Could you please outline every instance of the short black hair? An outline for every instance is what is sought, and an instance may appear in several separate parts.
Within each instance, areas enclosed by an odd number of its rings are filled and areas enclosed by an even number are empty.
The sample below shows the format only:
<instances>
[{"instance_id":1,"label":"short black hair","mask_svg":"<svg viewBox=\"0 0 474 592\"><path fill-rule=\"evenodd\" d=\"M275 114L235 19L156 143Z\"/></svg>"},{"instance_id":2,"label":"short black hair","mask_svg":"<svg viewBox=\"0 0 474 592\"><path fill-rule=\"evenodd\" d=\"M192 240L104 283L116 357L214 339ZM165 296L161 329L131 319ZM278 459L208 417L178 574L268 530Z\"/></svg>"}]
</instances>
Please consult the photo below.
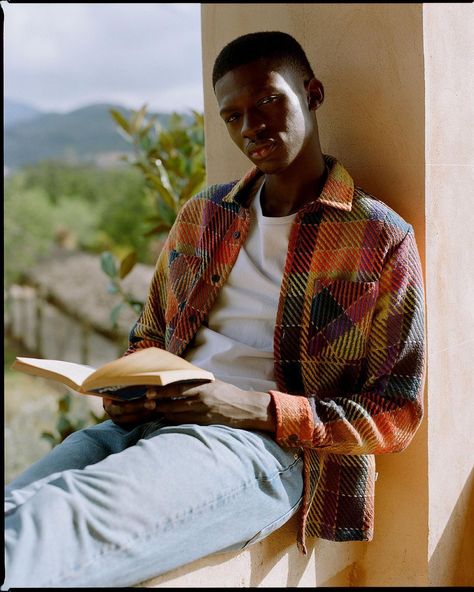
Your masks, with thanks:
<instances>
[{"instance_id":1,"label":"short black hair","mask_svg":"<svg viewBox=\"0 0 474 592\"><path fill-rule=\"evenodd\" d=\"M229 43L221 50L215 61L212 74L213 89L218 80L228 72L238 67L260 59L269 59L280 64L287 64L296 69L307 79L314 78L313 70L301 45L289 34L277 31L261 31L240 36Z\"/></svg>"}]
</instances>

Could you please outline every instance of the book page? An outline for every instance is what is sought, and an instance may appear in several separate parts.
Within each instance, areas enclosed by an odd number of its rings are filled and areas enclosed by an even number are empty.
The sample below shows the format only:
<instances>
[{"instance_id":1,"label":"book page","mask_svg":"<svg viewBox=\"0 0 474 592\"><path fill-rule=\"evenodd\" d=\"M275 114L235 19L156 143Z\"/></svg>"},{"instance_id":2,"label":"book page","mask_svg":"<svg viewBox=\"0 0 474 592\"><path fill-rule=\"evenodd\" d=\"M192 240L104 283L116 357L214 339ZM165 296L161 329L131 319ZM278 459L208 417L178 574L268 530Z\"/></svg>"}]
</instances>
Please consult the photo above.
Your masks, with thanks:
<instances>
[{"instance_id":1,"label":"book page","mask_svg":"<svg viewBox=\"0 0 474 592\"><path fill-rule=\"evenodd\" d=\"M33 358L21 357L17 357L17 361L22 365L25 372L28 366L38 370L33 373L48 379L48 374L52 374L51 378L54 378L64 376L78 386L82 385L83 381L95 371L93 367L76 363L64 361Z\"/></svg>"},{"instance_id":2,"label":"book page","mask_svg":"<svg viewBox=\"0 0 474 592\"><path fill-rule=\"evenodd\" d=\"M203 370L198 371L190 370L171 370L167 371L160 372L160 380L159 385L164 386L176 382L194 382L205 381L205 382L214 380L213 374L207 371Z\"/></svg>"},{"instance_id":3,"label":"book page","mask_svg":"<svg viewBox=\"0 0 474 592\"><path fill-rule=\"evenodd\" d=\"M184 359L164 350L154 347L149 347L138 351L108 363L96 370L84 384L85 388L90 389L112 385L147 384L143 380L134 382L139 376L150 378L154 376L158 377L163 371L173 371L177 372L186 371L184 375L186 379L192 378L193 372L196 378L204 378L205 372ZM148 384L160 384L160 380L151 380Z\"/></svg>"}]
</instances>

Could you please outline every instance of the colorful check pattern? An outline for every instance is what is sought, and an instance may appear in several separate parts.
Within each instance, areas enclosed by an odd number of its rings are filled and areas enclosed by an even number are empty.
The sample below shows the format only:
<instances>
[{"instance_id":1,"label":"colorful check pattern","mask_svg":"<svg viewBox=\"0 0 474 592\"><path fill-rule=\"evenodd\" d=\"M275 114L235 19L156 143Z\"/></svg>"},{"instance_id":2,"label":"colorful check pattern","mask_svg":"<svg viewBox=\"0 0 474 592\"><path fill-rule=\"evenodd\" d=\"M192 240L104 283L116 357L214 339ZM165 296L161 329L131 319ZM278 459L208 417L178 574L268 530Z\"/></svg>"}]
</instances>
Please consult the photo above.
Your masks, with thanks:
<instances>
[{"instance_id":1,"label":"colorful check pattern","mask_svg":"<svg viewBox=\"0 0 474 592\"><path fill-rule=\"evenodd\" d=\"M335 158L324 156L330 171L321 195L298 212L291 231L274 334L275 373L278 390L270 392L277 421L276 440L284 447L301 447L304 452L304 492L298 546L304 553L306 534L336 541L369 540L373 537L375 462L373 455L403 450L413 438L423 416L424 348L424 300L421 267L412 227L385 204L354 186L351 176ZM249 228L248 196L259 171L254 169L238 182L211 186L190 200L182 209L159 258L144 310L131 332L129 353L140 347L159 346L181 356L211 308L238 255Z\"/></svg>"}]
</instances>

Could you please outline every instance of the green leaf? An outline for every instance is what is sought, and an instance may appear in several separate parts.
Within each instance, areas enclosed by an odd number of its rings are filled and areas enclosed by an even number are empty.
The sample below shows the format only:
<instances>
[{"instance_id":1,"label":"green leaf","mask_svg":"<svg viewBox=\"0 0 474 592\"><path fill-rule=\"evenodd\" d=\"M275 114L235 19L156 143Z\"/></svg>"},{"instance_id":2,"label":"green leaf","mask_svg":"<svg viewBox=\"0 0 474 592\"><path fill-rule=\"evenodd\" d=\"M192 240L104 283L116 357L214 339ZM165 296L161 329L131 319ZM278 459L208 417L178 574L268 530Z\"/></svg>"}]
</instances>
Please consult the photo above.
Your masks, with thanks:
<instances>
[{"instance_id":1,"label":"green leaf","mask_svg":"<svg viewBox=\"0 0 474 592\"><path fill-rule=\"evenodd\" d=\"M145 117L147 105L145 103L138 111L133 113L130 124L130 129L132 136L138 133L143 123Z\"/></svg>"},{"instance_id":2,"label":"green leaf","mask_svg":"<svg viewBox=\"0 0 474 592\"><path fill-rule=\"evenodd\" d=\"M144 222L151 223L159 223L161 222L161 218L156 214L152 214L152 215L147 216L144 218Z\"/></svg>"},{"instance_id":3,"label":"green leaf","mask_svg":"<svg viewBox=\"0 0 474 592\"><path fill-rule=\"evenodd\" d=\"M58 419L56 426L56 428L61 435L62 435L71 428L71 423L68 418L63 415L60 415Z\"/></svg>"},{"instance_id":4,"label":"green leaf","mask_svg":"<svg viewBox=\"0 0 474 592\"><path fill-rule=\"evenodd\" d=\"M151 229L147 231L142 235L146 237L151 236L152 236L156 234L165 233L169 231L171 227L168 223L164 222L160 222L155 226Z\"/></svg>"},{"instance_id":5,"label":"green leaf","mask_svg":"<svg viewBox=\"0 0 474 592\"><path fill-rule=\"evenodd\" d=\"M176 144L173 139L170 133L166 132L167 131L162 131L159 136L159 143L161 148L168 152L172 151Z\"/></svg>"},{"instance_id":6,"label":"green leaf","mask_svg":"<svg viewBox=\"0 0 474 592\"><path fill-rule=\"evenodd\" d=\"M172 130L179 129L183 124L183 119L181 115L175 112L174 111L171 115L168 125L169 129Z\"/></svg>"},{"instance_id":7,"label":"green leaf","mask_svg":"<svg viewBox=\"0 0 474 592\"><path fill-rule=\"evenodd\" d=\"M148 116L146 125L141 128L138 135L142 136L149 133L152 129L157 129L157 125L156 121L157 117L156 115Z\"/></svg>"},{"instance_id":8,"label":"green leaf","mask_svg":"<svg viewBox=\"0 0 474 592\"><path fill-rule=\"evenodd\" d=\"M194 126L198 126L200 127L204 126L204 117L203 113L197 111L193 109L191 110L194 117L195 123L194 121Z\"/></svg>"},{"instance_id":9,"label":"green leaf","mask_svg":"<svg viewBox=\"0 0 474 592\"><path fill-rule=\"evenodd\" d=\"M102 416L98 416L92 411L90 411L90 416L94 423L97 424L101 423L107 419L108 419L108 416L105 412Z\"/></svg>"},{"instance_id":10,"label":"green leaf","mask_svg":"<svg viewBox=\"0 0 474 592\"><path fill-rule=\"evenodd\" d=\"M152 141L150 137L144 133L143 134L143 129L139 134L139 148L146 152L150 149L152 145Z\"/></svg>"},{"instance_id":11,"label":"green leaf","mask_svg":"<svg viewBox=\"0 0 474 592\"><path fill-rule=\"evenodd\" d=\"M120 263L119 274L120 279L125 278L133 268L137 261L137 254L135 251L131 251Z\"/></svg>"},{"instance_id":12,"label":"green leaf","mask_svg":"<svg viewBox=\"0 0 474 592\"><path fill-rule=\"evenodd\" d=\"M117 285L113 282L109 282L108 286L107 287L107 292L110 294L114 295L118 293L119 291L119 289Z\"/></svg>"},{"instance_id":13,"label":"green leaf","mask_svg":"<svg viewBox=\"0 0 474 592\"><path fill-rule=\"evenodd\" d=\"M162 182L162 178L152 174L153 173L146 173L146 179L150 182L170 208L174 209L176 204L175 199L168 189L164 186Z\"/></svg>"},{"instance_id":14,"label":"green leaf","mask_svg":"<svg viewBox=\"0 0 474 592\"><path fill-rule=\"evenodd\" d=\"M131 135L131 130L130 125L126 118L118 111L114 109L110 109L109 111L111 115L116 122L120 127L123 130L129 135Z\"/></svg>"},{"instance_id":15,"label":"green leaf","mask_svg":"<svg viewBox=\"0 0 474 592\"><path fill-rule=\"evenodd\" d=\"M148 171L148 167L144 163L137 161L138 162L134 162L133 165L146 175Z\"/></svg>"},{"instance_id":16,"label":"green leaf","mask_svg":"<svg viewBox=\"0 0 474 592\"><path fill-rule=\"evenodd\" d=\"M103 272L111 278L115 278L117 275L117 267L115 258L110 251L106 251L101 254L101 268Z\"/></svg>"},{"instance_id":17,"label":"green leaf","mask_svg":"<svg viewBox=\"0 0 474 592\"><path fill-rule=\"evenodd\" d=\"M70 410L71 402L71 396L68 392L59 400L58 404L58 408L60 413L66 413Z\"/></svg>"},{"instance_id":18,"label":"green leaf","mask_svg":"<svg viewBox=\"0 0 474 592\"><path fill-rule=\"evenodd\" d=\"M141 314L141 313L143 309L143 303L133 302L131 305L133 309L136 313L137 315Z\"/></svg>"},{"instance_id":19,"label":"green leaf","mask_svg":"<svg viewBox=\"0 0 474 592\"><path fill-rule=\"evenodd\" d=\"M169 177L168 173L160 159L156 159L155 164L158 170L162 185L170 192L173 192Z\"/></svg>"},{"instance_id":20,"label":"green leaf","mask_svg":"<svg viewBox=\"0 0 474 592\"><path fill-rule=\"evenodd\" d=\"M157 209L160 216L164 223L169 225L171 228L176 218L177 214L175 210L170 208L166 203L162 202L157 202Z\"/></svg>"},{"instance_id":21,"label":"green leaf","mask_svg":"<svg viewBox=\"0 0 474 592\"><path fill-rule=\"evenodd\" d=\"M48 441L51 445L53 447L59 443L59 439L53 433L49 432L42 432L40 437Z\"/></svg>"},{"instance_id":22,"label":"green leaf","mask_svg":"<svg viewBox=\"0 0 474 592\"><path fill-rule=\"evenodd\" d=\"M184 188L181 193L181 201L185 201L197 193L204 186L205 176L204 172L199 170L200 171L194 171L191 175L188 182Z\"/></svg>"}]
</instances>

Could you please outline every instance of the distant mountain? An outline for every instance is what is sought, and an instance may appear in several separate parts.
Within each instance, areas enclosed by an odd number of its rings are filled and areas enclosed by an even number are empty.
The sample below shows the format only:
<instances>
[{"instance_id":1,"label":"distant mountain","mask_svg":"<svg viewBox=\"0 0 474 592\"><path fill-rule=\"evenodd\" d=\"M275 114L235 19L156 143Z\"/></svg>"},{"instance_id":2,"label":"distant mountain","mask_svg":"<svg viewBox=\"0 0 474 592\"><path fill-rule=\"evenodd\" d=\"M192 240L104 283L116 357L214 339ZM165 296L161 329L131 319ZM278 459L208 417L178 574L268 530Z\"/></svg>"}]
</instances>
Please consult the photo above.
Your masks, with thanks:
<instances>
[{"instance_id":1,"label":"distant mountain","mask_svg":"<svg viewBox=\"0 0 474 592\"><path fill-rule=\"evenodd\" d=\"M23 121L29 121L37 117L43 113L41 111L30 105L20 102L4 98L4 127L9 127Z\"/></svg>"},{"instance_id":2,"label":"distant mountain","mask_svg":"<svg viewBox=\"0 0 474 592\"><path fill-rule=\"evenodd\" d=\"M4 163L9 172L24 165L47 159L63 160L72 163L83 163L87 162L105 166L109 165L116 155L130 152L130 145L119 133L116 125L108 110L113 108L121 112L125 117L129 117L131 110L120 106L107 104L94 104L66 113L44 113L28 120L18 121L4 129ZM157 113L157 119L166 126L171 114Z\"/></svg>"}]
</instances>

